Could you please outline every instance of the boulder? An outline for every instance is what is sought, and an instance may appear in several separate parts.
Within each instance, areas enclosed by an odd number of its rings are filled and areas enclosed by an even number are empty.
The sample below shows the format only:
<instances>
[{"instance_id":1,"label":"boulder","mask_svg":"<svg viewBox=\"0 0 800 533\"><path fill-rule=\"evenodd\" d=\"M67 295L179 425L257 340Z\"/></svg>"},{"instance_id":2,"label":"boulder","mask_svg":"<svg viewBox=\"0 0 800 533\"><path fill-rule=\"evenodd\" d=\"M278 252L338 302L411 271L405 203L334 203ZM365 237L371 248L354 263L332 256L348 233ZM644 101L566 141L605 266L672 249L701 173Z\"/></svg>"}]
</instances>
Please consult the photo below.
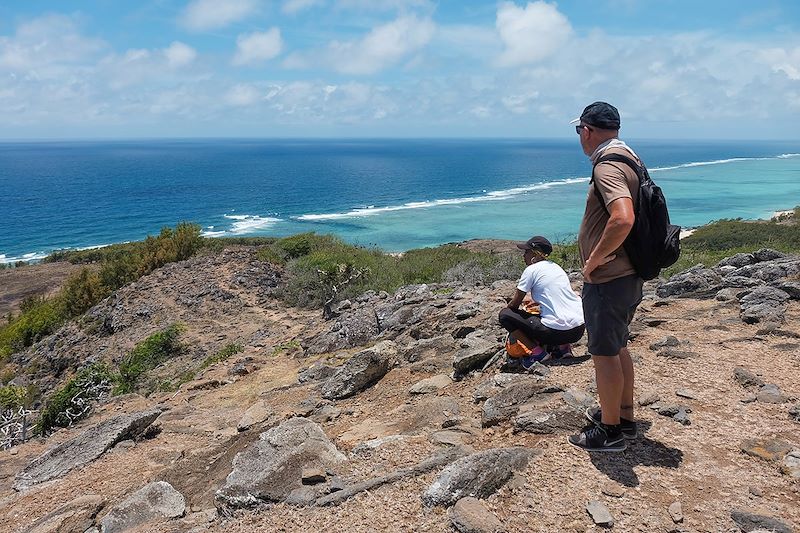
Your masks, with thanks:
<instances>
[{"instance_id":1,"label":"boulder","mask_svg":"<svg viewBox=\"0 0 800 533\"><path fill-rule=\"evenodd\" d=\"M456 347L455 341L451 335L442 335L427 339L422 339L409 343L402 352L400 357L406 361L411 362L416 362L424 359L430 355L434 355L449 354L455 351Z\"/></svg>"},{"instance_id":2,"label":"boulder","mask_svg":"<svg viewBox=\"0 0 800 533\"><path fill-rule=\"evenodd\" d=\"M755 387L760 387L765 384L763 380L751 371L743 367L739 366L734 369L734 379L742 386L746 388Z\"/></svg>"},{"instance_id":3,"label":"boulder","mask_svg":"<svg viewBox=\"0 0 800 533\"><path fill-rule=\"evenodd\" d=\"M453 357L453 367L456 375L462 375L466 374L472 370L481 367L502 348L497 341L487 339L479 336L480 331L476 331L461 341L460 348Z\"/></svg>"},{"instance_id":4,"label":"boulder","mask_svg":"<svg viewBox=\"0 0 800 533\"><path fill-rule=\"evenodd\" d=\"M767 516L754 514L746 511L738 510L733 510L731 513L731 518L744 533L754 532L758 530L763 530L775 533L792 533L793 530L791 526L782 520Z\"/></svg>"},{"instance_id":5,"label":"boulder","mask_svg":"<svg viewBox=\"0 0 800 533\"><path fill-rule=\"evenodd\" d=\"M393 364L396 353L396 344L391 341L383 341L371 348L356 353L341 366L334 375L329 378L322 387L322 397L328 399L340 399L350 397L370 387L386 375Z\"/></svg>"},{"instance_id":6,"label":"boulder","mask_svg":"<svg viewBox=\"0 0 800 533\"><path fill-rule=\"evenodd\" d=\"M766 384L761 387L756 395L757 400L762 403L768 403L779 404L787 402L789 399L787 395L783 393L777 385L773 384Z\"/></svg>"},{"instance_id":7,"label":"boulder","mask_svg":"<svg viewBox=\"0 0 800 533\"><path fill-rule=\"evenodd\" d=\"M521 410L519 414L514 420L514 430L528 432L538 434L549 434L573 432L586 425L586 420L582 411L569 406L562 406L551 408L530 408Z\"/></svg>"},{"instance_id":8,"label":"boulder","mask_svg":"<svg viewBox=\"0 0 800 533\"><path fill-rule=\"evenodd\" d=\"M795 300L800 300L800 281L785 281L778 284L777 288L789 295L790 299Z\"/></svg>"},{"instance_id":9,"label":"boulder","mask_svg":"<svg viewBox=\"0 0 800 533\"><path fill-rule=\"evenodd\" d=\"M755 289L751 292L740 299L740 316L743 321L750 324L764 321L783 322L785 310L785 302L789 299L789 295L783 291L774 287L766 286L762 286Z\"/></svg>"},{"instance_id":10,"label":"boulder","mask_svg":"<svg viewBox=\"0 0 800 533\"><path fill-rule=\"evenodd\" d=\"M365 345L375 336L379 334L381 330L375 310L371 307L365 306L340 317L336 319L329 331L314 338L303 348L306 354L320 354Z\"/></svg>"},{"instance_id":11,"label":"boulder","mask_svg":"<svg viewBox=\"0 0 800 533\"><path fill-rule=\"evenodd\" d=\"M345 456L337 450L327 437L320 426L310 420L303 418L292 418L260 435L259 440L250 445L246 450L236 455L233 461L233 468L222 487L215 494L216 507L224 514L239 508L255 507L264 503L284 501L294 490L303 487L302 481L303 469L311 466L329 469L346 460Z\"/></svg>"},{"instance_id":12,"label":"boulder","mask_svg":"<svg viewBox=\"0 0 800 533\"><path fill-rule=\"evenodd\" d=\"M448 510L448 516L454 528L461 533L499 533L506 530L498 518L490 511L482 501L472 497L466 497L458 500L453 507Z\"/></svg>"},{"instance_id":13,"label":"boulder","mask_svg":"<svg viewBox=\"0 0 800 533\"><path fill-rule=\"evenodd\" d=\"M303 384L314 381L322 381L326 380L336 373L337 368L332 366L327 365L321 360L315 362L309 367L299 372L297 378L299 383Z\"/></svg>"},{"instance_id":14,"label":"boulder","mask_svg":"<svg viewBox=\"0 0 800 533\"><path fill-rule=\"evenodd\" d=\"M96 495L85 495L77 498L59 507L31 524L23 533L59 533L71 531L84 532L94 524L94 518L105 504L105 500L100 496Z\"/></svg>"},{"instance_id":15,"label":"boulder","mask_svg":"<svg viewBox=\"0 0 800 533\"><path fill-rule=\"evenodd\" d=\"M728 266L732 266L737 268L752 264L757 262L752 253L738 253L734 255L720 261L717 266L720 267Z\"/></svg>"},{"instance_id":16,"label":"boulder","mask_svg":"<svg viewBox=\"0 0 800 533\"><path fill-rule=\"evenodd\" d=\"M752 254L755 262L761 262L774 260L783 258L787 257L787 254L773 249L764 248L758 250Z\"/></svg>"},{"instance_id":17,"label":"boulder","mask_svg":"<svg viewBox=\"0 0 800 533\"><path fill-rule=\"evenodd\" d=\"M700 264L683 272L673 275L669 280L658 287L656 293L660 298L675 296L709 297L715 294L722 286L722 277L715 270L705 268Z\"/></svg>"},{"instance_id":18,"label":"boulder","mask_svg":"<svg viewBox=\"0 0 800 533\"><path fill-rule=\"evenodd\" d=\"M275 412L265 400L259 400L247 409L240 419L237 425L237 431L245 431L256 425L263 423L270 418L275 416Z\"/></svg>"},{"instance_id":19,"label":"boulder","mask_svg":"<svg viewBox=\"0 0 800 533\"><path fill-rule=\"evenodd\" d=\"M116 533L126 531L144 523L160 519L167 519L180 517L185 514L186 504L184 496L171 485L164 481L158 481L146 485L126 498L123 502L115 506L111 510L100 522L100 533Z\"/></svg>"},{"instance_id":20,"label":"boulder","mask_svg":"<svg viewBox=\"0 0 800 533\"><path fill-rule=\"evenodd\" d=\"M521 407L525 404L542 404L550 400L552 395L562 390L559 386L545 385L538 383L522 382L513 384L505 388L500 389L498 393L486 400L483 406L481 423L484 428L496 425L517 415Z\"/></svg>"},{"instance_id":21,"label":"boulder","mask_svg":"<svg viewBox=\"0 0 800 533\"><path fill-rule=\"evenodd\" d=\"M423 503L428 506L450 506L462 498L469 496L480 498L488 497L501 487L518 471L526 467L532 454L530 449L519 447L491 449L475 453L457 460L445 468L428 488L422 496Z\"/></svg>"},{"instance_id":22,"label":"boulder","mask_svg":"<svg viewBox=\"0 0 800 533\"><path fill-rule=\"evenodd\" d=\"M117 416L93 426L77 436L51 448L29 463L16 477L13 488L20 491L39 483L63 476L74 468L83 466L95 460L119 442L140 437L144 432L161 413L159 408L135 413Z\"/></svg>"}]
</instances>

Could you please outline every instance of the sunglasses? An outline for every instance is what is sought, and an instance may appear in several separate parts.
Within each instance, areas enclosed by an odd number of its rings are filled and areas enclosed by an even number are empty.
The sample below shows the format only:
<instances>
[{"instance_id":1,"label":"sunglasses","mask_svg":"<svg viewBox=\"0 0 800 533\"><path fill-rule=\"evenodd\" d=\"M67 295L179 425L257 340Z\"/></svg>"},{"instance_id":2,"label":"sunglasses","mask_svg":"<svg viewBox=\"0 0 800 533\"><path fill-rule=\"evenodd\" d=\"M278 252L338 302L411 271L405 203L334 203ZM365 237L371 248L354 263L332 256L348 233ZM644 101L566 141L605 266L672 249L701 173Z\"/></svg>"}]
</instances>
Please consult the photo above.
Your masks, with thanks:
<instances>
[{"instance_id":1,"label":"sunglasses","mask_svg":"<svg viewBox=\"0 0 800 533\"><path fill-rule=\"evenodd\" d=\"M577 125L575 126L576 132L579 136L581 134L583 129L585 128L590 131L593 129L586 125Z\"/></svg>"}]
</instances>

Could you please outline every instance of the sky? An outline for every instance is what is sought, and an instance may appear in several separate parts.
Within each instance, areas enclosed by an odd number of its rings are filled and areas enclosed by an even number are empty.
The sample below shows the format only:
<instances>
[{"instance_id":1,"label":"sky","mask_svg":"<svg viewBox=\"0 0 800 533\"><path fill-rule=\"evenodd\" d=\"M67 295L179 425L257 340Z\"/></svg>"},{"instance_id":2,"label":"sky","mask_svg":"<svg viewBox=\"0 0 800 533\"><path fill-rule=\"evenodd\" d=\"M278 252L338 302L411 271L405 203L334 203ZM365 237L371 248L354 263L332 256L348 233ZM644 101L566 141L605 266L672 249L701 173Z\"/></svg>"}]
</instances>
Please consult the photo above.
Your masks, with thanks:
<instances>
[{"instance_id":1,"label":"sky","mask_svg":"<svg viewBox=\"0 0 800 533\"><path fill-rule=\"evenodd\" d=\"M569 1L367 0L77 0L30 0L0 3L0 139L211 137L564 137L575 134L568 122L592 101L605 100L620 108L623 137L678 139L800 139L800 2L771 0L573 0Z\"/></svg>"}]
</instances>

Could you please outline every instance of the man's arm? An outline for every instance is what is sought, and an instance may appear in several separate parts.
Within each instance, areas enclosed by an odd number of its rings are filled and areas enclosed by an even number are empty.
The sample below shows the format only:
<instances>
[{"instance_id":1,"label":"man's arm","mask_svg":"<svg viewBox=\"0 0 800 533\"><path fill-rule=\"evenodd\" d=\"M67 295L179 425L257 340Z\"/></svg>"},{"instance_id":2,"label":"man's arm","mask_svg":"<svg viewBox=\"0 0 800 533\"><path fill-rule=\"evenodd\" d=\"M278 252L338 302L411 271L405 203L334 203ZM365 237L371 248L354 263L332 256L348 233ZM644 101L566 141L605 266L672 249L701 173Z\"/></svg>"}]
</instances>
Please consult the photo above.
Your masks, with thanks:
<instances>
[{"instance_id":1,"label":"man's arm","mask_svg":"<svg viewBox=\"0 0 800 533\"><path fill-rule=\"evenodd\" d=\"M610 218L606 225L600 240L590 254L584 266L583 271L584 278L591 283L590 274L598 267L611 261L615 258L613 254L623 243L630 232L635 220L635 214L632 199L628 197L621 197L614 200L607 206Z\"/></svg>"}]
</instances>

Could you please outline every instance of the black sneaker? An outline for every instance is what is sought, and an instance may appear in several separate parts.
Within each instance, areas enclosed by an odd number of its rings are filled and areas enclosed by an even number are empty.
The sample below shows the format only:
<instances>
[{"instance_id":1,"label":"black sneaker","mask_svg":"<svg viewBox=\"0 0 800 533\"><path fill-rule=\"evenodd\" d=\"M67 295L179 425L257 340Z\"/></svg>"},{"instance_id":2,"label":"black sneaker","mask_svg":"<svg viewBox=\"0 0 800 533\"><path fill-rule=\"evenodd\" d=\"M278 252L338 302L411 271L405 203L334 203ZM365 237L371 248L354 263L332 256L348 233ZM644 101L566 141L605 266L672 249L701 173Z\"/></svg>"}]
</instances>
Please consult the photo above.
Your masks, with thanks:
<instances>
[{"instance_id":1,"label":"black sneaker","mask_svg":"<svg viewBox=\"0 0 800 533\"><path fill-rule=\"evenodd\" d=\"M638 437L637 422L620 418L621 429L625 439L634 440ZM588 420L596 425L601 424L601 409L598 407L591 407L586 409L585 415Z\"/></svg>"},{"instance_id":2,"label":"black sneaker","mask_svg":"<svg viewBox=\"0 0 800 533\"><path fill-rule=\"evenodd\" d=\"M617 436L610 437L606 430L601 426L594 425L587 428L579 434L568 437L568 442L573 445L591 452L622 452L627 448L624 435L620 432Z\"/></svg>"}]
</instances>

